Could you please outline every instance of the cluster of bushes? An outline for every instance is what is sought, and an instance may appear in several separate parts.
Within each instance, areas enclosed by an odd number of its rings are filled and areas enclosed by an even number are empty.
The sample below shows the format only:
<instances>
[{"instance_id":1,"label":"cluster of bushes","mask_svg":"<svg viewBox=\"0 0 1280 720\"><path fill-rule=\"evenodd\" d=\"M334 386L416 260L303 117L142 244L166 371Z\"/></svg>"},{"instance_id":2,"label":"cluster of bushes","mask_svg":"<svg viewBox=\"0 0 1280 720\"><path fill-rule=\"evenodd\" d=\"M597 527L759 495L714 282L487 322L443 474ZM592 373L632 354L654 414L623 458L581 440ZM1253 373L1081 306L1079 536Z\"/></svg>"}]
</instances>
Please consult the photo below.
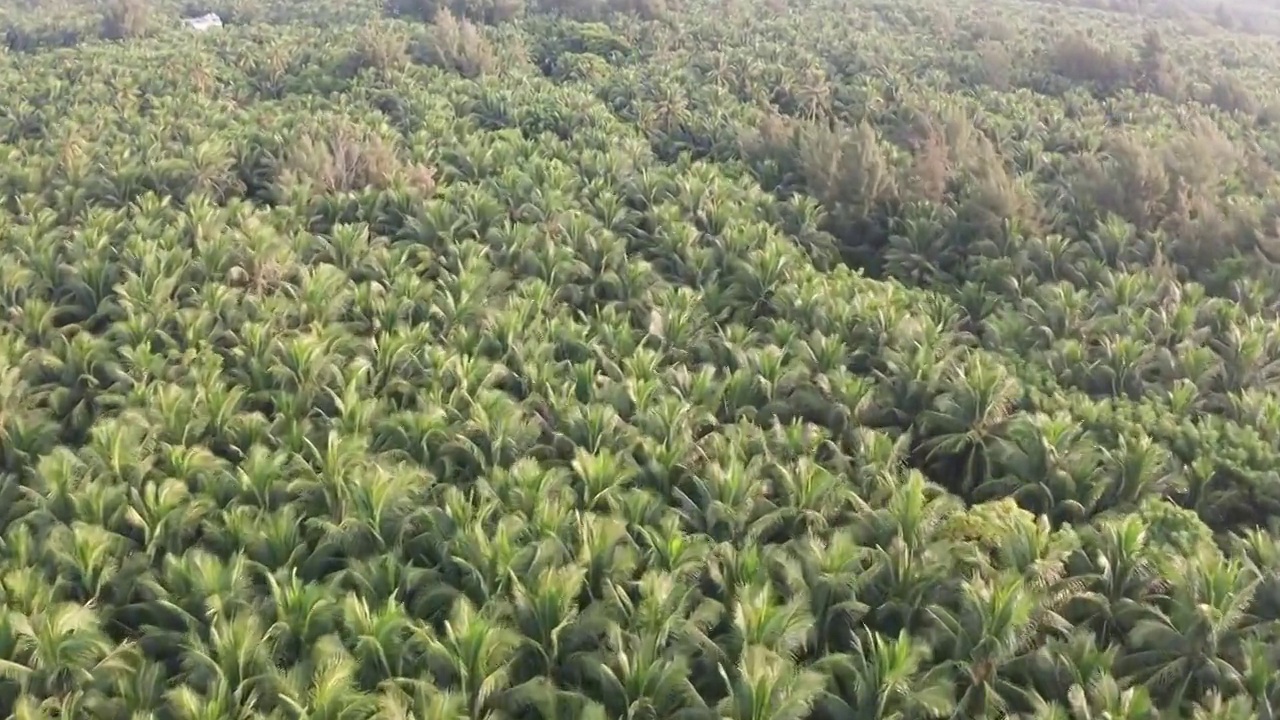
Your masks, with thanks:
<instances>
[{"instance_id":1,"label":"cluster of bushes","mask_svg":"<svg viewBox=\"0 0 1280 720\"><path fill-rule=\"evenodd\" d=\"M435 189L434 170L425 164L409 162L395 139L343 120L337 119L302 131L276 169L275 194L277 199L296 197L308 198L349 192L370 188L381 190L395 188L412 191L423 197L429 196Z\"/></svg>"},{"instance_id":2,"label":"cluster of bushes","mask_svg":"<svg viewBox=\"0 0 1280 720\"><path fill-rule=\"evenodd\" d=\"M216 12L226 25L262 22L297 22L303 19L244 0L217 0L211 4L173 5L170 0L108 0L101 4L85 4L72 0L41 0L8 11L0 10L0 27L4 28L6 45L11 51L28 52L44 48L67 47L91 40L127 40L147 37L177 25L178 18ZM380 7L358 2L346 9L366 24L382 17L442 24L467 44L482 46L480 35L471 25L498 25L528 15L556 16L581 21L599 21L620 13L650 20L665 18L678 8L669 0L503 0L372 0L382 3ZM476 57L462 61L459 67L475 73L488 66L486 61ZM453 54L482 56L487 52L479 46L474 50L456 50ZM323 24L325 17L312 18Z\"/></svg>"},{"instance_id":3,"label":"cluster of bushes","mask_svg":"<svg viewBox=\"0 0 1280 720\"><path fill-rule=\"evenodd\" d=\"M1061 95L1084 87L1100 97L1112 97L1127 91L1155 95L1174 103L1192 101L1216 107L1225 112L1237 112L1271 122L1278 109L1259 98L1241 79L1224 67L1202 78L1188 72L1171 51L1162 32L1154 28L1148 29L1136 47L1120 45L1095 37L1084 31L1076 30L1048 43L1036 58L1020 58L1012 48L1013 31L996 20L976 24L969 30L967 51L973 65L969 80L1003 92L1020 85L1044 93Z\"/></svg>"},{"instance_id":4,"label":"cluster of bushes","mask_svg":"<svg viewBox=\"0 0 1280 720\"><path fill-rule=\"evenodd\" d=\"M1136 54L1128 49L1106 45L1080 32L1075 32L1054 43L1047 52L1048 69L1066 82L1059 90L1083 84L1105 95L1131 90L1160 96L1172 102L1182 102L1189 99L1230 112L1239 112L1252 117L1266 111L1270 115L1271 109L1264 106L1240 79L1223 69L1209 78L1207 82L1193 83L1172 58L1160 33L1155 30L1148 30Z\"/></svg>"},{"instance_id":5,"label":"cluster of bushes","mask_svg":"<svg viewBox=\"0 0 1280 720\"><path fill-rule=\"evenodd\" d=\"M1164 255L1208 284L1220 263L1228 258L1268 251L1278 237L1272 204L1242 202L1223 191L1232 186L1265 197L1272 177L1261 156L1238 147L1221 129L1203 117L1188 119L1185 127L1157 140L1139 131L1117 128L1098 136L1096 152L1076 153L1061 165L1054 183L1039 185L1033 175L1015 173L1008 159L962 110L953 109L937 116L922 115L897 137L865 121L855 125L809 121L772 112L742 136L741 150L765 186L785 193L802 192L822 203L827 227L842 242L847 260L876 274L887 270L895 241L908 231L916 257L927 258L928 271L893 272L917 283L935 280L959 281L974 244L997 238L1033 237L1052 232L1081 238L1118 219L1134 238L1154 238Z\"/></svg>"},{"instance_id":6,"label":"cluster of bushes","mask_svg":"<svg viewBox=\"0 0 1280 720\"><path fill-rule=\"evenodd\" d=\"M438 15L445 11L457 17L484 24L499 24L527 14L550 15L585 21L597 21L616 13L624 13L651 20L667 17L673 9L669 0L511 0L386 0L385 11L388 16L435 22Z\"/></svg>"}]
</instances>

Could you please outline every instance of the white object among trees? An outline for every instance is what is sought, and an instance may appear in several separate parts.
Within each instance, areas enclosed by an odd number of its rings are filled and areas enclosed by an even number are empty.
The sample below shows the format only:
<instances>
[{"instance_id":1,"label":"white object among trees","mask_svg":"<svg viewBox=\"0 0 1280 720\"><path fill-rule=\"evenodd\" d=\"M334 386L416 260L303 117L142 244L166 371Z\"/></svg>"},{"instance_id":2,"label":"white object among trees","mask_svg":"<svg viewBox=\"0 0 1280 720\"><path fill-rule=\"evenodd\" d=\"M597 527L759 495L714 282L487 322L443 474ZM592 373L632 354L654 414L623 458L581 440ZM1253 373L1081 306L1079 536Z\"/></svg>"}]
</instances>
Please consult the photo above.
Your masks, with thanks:
<instances>
[{"instance_id":1,"label":"white object among trees","mask_svg":"<svg viewBox=\"0 0 1280 720\"><path fill-rule=\"evenodd\" d=\"M210 13L199 17L191 18L186 18L182 21L195 30L203 32L213 28L218 28L222 27L222 22L220 17L215 13Z\"/></svg>"}]
</instances>

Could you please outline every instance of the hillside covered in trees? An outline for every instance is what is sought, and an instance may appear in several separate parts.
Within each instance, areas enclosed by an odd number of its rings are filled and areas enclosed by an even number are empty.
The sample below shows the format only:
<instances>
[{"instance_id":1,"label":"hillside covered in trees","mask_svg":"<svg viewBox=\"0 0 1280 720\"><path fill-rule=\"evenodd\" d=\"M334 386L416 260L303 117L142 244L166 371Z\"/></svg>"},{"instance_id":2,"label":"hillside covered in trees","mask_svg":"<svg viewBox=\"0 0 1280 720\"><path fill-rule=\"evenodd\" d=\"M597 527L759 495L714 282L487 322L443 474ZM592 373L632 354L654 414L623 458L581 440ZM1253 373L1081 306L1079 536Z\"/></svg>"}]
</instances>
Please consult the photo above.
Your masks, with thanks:
<instances>
[{"instance_id":1,"label":"hillside covered in trees","mask_svg":"<svg viewBox=\"0 0 1280 720\"><path fill-rule=\"evenodd\" d=\"M168 0L28 0L0 9L0 355L0 718L83 720L1157 720L1276 720L1280 707L1280 171L1280 51L1261 10L1231 3L1214 10L1019 0L390 0L222 0L198 7ZM211 10L226 26L198 35L179 21Z\"/></svg>"}]
</instances>

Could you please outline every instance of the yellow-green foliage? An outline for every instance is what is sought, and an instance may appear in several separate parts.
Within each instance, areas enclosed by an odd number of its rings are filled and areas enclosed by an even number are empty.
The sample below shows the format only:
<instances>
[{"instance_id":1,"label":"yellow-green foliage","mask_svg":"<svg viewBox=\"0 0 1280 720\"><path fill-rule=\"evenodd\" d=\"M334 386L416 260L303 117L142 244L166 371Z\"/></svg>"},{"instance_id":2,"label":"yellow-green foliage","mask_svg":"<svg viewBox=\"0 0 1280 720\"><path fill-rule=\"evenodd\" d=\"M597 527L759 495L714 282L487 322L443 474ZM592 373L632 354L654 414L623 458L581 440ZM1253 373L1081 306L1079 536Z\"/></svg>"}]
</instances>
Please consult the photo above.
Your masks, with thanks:
<instances>
[{"instance_id":1,"label":"yellow-green foliage","mask_svg":"<svg viewBox=\"0 0 1280 720\"><path fill-rule=\"evenodd\" d=\"M1209 10L1110 2L1108 11L1021 0L770 0L532 3L242 2L32 0L0 6L9 46L0 67L0 718L87 720L303 719L987 720L1272 718L1280 700L1280 244L1275 41L1223 29L1246 23L1239 7ZM225 27L197 34L178 19L212 10Z\"/></svg>"}]
</instances>

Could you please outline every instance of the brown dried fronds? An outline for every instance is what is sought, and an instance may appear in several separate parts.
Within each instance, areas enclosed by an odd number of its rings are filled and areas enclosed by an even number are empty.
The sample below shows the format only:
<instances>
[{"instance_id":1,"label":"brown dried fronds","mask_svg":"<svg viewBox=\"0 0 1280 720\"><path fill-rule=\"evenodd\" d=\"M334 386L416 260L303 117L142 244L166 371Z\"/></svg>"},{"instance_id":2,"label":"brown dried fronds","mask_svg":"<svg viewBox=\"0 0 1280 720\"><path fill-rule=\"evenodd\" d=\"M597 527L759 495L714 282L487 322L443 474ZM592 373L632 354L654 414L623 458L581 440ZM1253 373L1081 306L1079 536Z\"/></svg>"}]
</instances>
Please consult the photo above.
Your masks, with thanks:
<instances>
[{"instance_id":1,"label":"brown dried fronds","mask_svg":"<svg viewBox=\"0 0 1280 720\"><path fill-rule=\"evenodd\" d=\"M752 155L767 154L771 156L776 155L779 150L790 151L795 134L795 129L789 119L770 107L770 111L764 114L756 128L743 134L740 141L745 154Z\"/></svg>"},{"instance_id":2,"label":"brown dried fronds","mask_svg":"<svg viewBox=\"0 0 1280 720\"><path fill-rule=\"evenodd\" d=\"M299 259L291 238L257 216L252 215L242 219L238 227L229 228L229 232L236 238L236 256L227 272L227 284L236 288L241 288L254 295L267 295L291 284L301 270Z\"/></svg>"},{"instance_id":3,"label":"brown dried fronds","mask_svg":"<svg viewBox=\"0 0 1280 720\"><path fill-rule=\"evenodd\" d=\"M798 165L810 193L829 208L841 208L857 216L867 216L876 204L896 194L897 189L892 166L879 142L879 137L874 127L865 121L850 130L833 130L815 126L805 130L798 137Z\"/></svg>"},{"instance_id":4,"label":"brown dried fronds","mask_svg":"<svg viewBox=\"0 0 1280 720\"><path fill-rule=\"evenodd\" d=\"M739 141L744 157L773 166L775 170L800 182L805 191L830 211L850 220L860 220L870 216L879 204L898 195L897 173L874 127L865 121L854 127L832 127L825 123L817 123L788 118L772 110L763 116L757 128L744 134Z\"/></svg>"},{"instance_id":5,"label":"brown dried fronds","mask_svg":"<svg viewBox=\"0 0 1280 720\"><path fill-rule=\"evenodd\" d=\"M1270 262L1280 264L1280 200L1272 198L1260 211L1254 235L1254 241L1260 254Z\"/></svg>"},{"instance_id":6,"label":"brown dried fronds","mask_svg":"<svg viewBox=\"0 0 1280 720\"><path fill-rule=\"evenodd\" d=\"M910 177L912 190L921 198L935 203L943 200L947 190L952 168L950 148L944 132L931 124L913 145L913 159Z\"/></svg>"},{"instance_id":7,"label":"brown dried fronds","mask_svg":"<svg viewBox=\"0 0 1280 720\"><path fill-rule=\"evenodd\" d=\"M1139 54L1139 60L1136 75L1136 88L1140 91L1159 95L1175 101L1181 100L1184 92L1185 81L1180 70L1173 61L1161 34L1154 27L1145 34Z\"/></svg>"},{"instance_id":8,"label":"brown dried fronds","mask_svg":"<svg viewBox=\"0 0 1280 720\"><path fill-rule=\"evenodd\" d=\"M959 211L962 221L974 232L976 237L997 237L1007 228L1017 228L1023 231L1034 231L1040 225L1039 206L1028 176L1017 176L1009 171L999 156L995 155L990 158L966 184L964 195Z\"/></svg>"},{"instance_id":9,"label":"brown dried fronds","mask_svg":"<svg viewBox=\"0 0 1280 720\"><path fill-rule=\"evenodd\" d=\"M193 66L187 74L187 80L199 95L207 97L216 85L217 80L207 65L202 63Z\"/></svg>"},{"instance_id":10,"label":"brown dried fronds","mask_svg":"<svg viewBox=\"0 0 1280 720\"><path fill-rule=\"evenodd\" d=\"M1012 57L1004 42L996 40L981 40L975 48L976 60L977 81L1001 91L1007 90L1012 86L1014 66Z\"/></svg>"},{"instance_id":11,"label":"brown dried fronds","mask_svg":"<svg viewBox=\"0 0 1280 720\"><path fill-rule=\"evenodd\" d=\"M1051 70L1059 75L1074 81L1094 83L1102 90L1108 92L1131 85L1134 72L1134 63L1127 53L1115 48L1106 47L1083 34L1077 32L1069 35L1056 43L1050 50L1049 61Z\"/></svg>"},{"instance_id":12,"label":"brown dried fronds","mask_svg":"<svg viewBox=\"0 0 1280 720\"><path fill-rule=\"evenodd\" d=\"M354 60L357 68L372 68L382 72L394 72L407 67L410 62L408 40L404 33L386 25L375 23L360 28L357 32L355 40L356 47Z\"/></svg>"},{"instance_id":13,"label":"brown dried fronds","mask_svg":"<svg viewBox=\"0 0 1280 720\"><path fill-rule=\"evenodd\" d=\"M1257 208L1239 204L1218 206L1204 198L1190 198L1193 205L1190 212L1170 216L1162 227L1169 240L1168 252L1175 263L1187 268L1211 268L1226 258L1239 254L1251 254L1257 251L1260 258L1273 262L1273 257L1268 251L1273 248L1265 209L1260 212Z\"/></svg>"},{"instance_id":14,"label":"brown dried fronds","mask_svg":"<svg viewBox=\"0 0 1280 720\"><path fill-rule=\"evenodd\" d=\"M1136 137L1126 134L1116 134L1108 138L1105 147L1105 162L1098 167L1099 173L1082 191L1090 192L1091 200L1102 210L1112 212L1130 222L1141 231L1150 231L1166 213L1168 201L1172 196L1175 185L1162 156Z\"/></svg>"},{"instance_id":15,"label":"brown dried fronds","mask_svg":"<svg viewBox=\"0 0 1280 720\"><path fill-rule=\"evenodd\" d=\"M274 261L265 261L258 263L253 263L248 268L241 266L234 266L229 269L227 275L227 284L232 287L243 288L252 295L262 296L275 291L284 285L289 273L285 266Z\"/></svg>"},{"instance_id":16,"label":"brown dried fronds","mask_svg":"<svg viewBox=\"0 0 1280 720\"><path fill-rule=\"evenodd\" d=\"M1233 75L1224 72L1217 76L1204 95L1202 101L1213 105L1226 112L1239 112L1246 115L1256 116L1263 108L1251 90L1238 78Z\"/></svg>"},{"instance_id":17,"label":"brown dried fronds","mask_svg":"<svg viewBox=\"0 0 1280 720\"><path fill-rule=\"evenodd\" d=\"M447 9L441 9L436 15L434 23L426 39L425 55L431 64L458 72L465 77L474 77L493 72L498 64L494 50L475 25L466 19L457 17Z\"/></svg>"},{"instance_id":18,"label":"brown dried fronds","mask_svg":"<svg viewBox=\"0 0 1280 720\"><path fill-rule=\"evenodd\" d=\"M396 147L380 135L347 123L341 123L327 131L316 130L304 133L281 163L276 182L286 191L306 185L315 194L353 191L370 187L385 188L390 186L401 169Z\"/></svg>"},{"instance_id":19,"label":"brown dried fronds","mask_svg":"<svg viewBox=\"0 0 1280 720\"><path fill-rule=\"evenodd\" d=\"M277 165L275 176L275 194L278 200L298 200L325 194L351 192L370 188L408 193L417 197L427 197L435 193L436 185L436 170L428 163L407 161L402 156L402 149L392 136L355 124L344 117L313 124L299 133L299 138Z\"/></svg>"},{"instance_id":20,"label":"brown dried fronds","mask_svg":"<svg viewBox=\"0 0 1280 720\"><path fill-rule=\"evenodd\" d=\"M436 187L436 176L437 172L435 168L426 164L419 163L406 165L402 172L402 178L405 185L420 197L428 197L434 194Z\"/></svg>"},{"instance_id":21,"label":"brown dried fronds","mask_svg":"<svg viewBox=\"0 0 1280 720\"><path fill-rule=\"evenodd\" d=\"M1241 149L1222 130L1217 124L1207 117L1196 115L1187 120L1185 130L1163 147L1165 164L1171 174L1182 179L1192 191L1209 194L1224 178L1233 176L1244 166L1245 156Z\"/></svg>"},{"instance_id":22,"label":"brown dried fronds","mask_svg":"<svg viewBox=\"0 0 1280 720\"><path fill-rule=\"evenodd\" d=\"M797 127L800 122L782 115L771 105L762 115L757 127L743 130L740 134L738 140L741 155L759 171L763 182L767 175L770 183L780 183L797 171Z\"/></svg>"}]
</instances>

